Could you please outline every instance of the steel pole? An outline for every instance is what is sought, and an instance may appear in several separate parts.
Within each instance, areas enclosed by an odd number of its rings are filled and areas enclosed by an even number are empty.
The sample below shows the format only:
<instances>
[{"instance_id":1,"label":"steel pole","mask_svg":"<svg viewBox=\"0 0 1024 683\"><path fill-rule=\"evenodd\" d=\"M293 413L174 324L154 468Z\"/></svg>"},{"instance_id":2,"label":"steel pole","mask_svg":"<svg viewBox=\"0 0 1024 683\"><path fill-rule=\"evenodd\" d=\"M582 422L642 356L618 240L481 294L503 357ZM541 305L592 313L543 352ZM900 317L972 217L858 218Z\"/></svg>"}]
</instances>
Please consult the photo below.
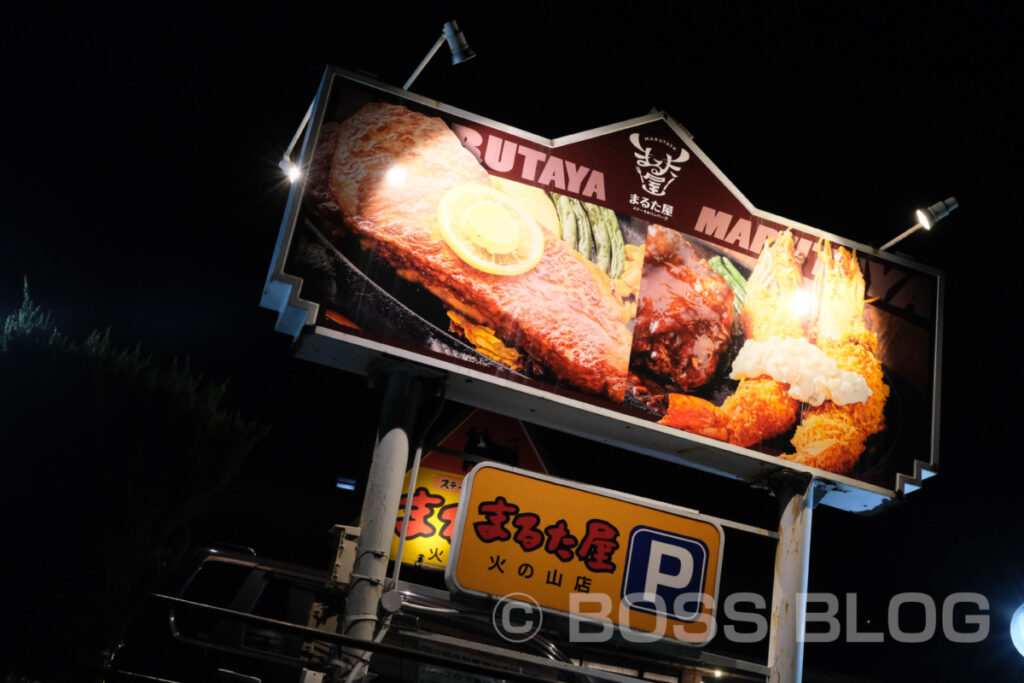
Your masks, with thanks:
<instances>
[{"instance_id":1,"label":"steel pole","mask_svg":"<svg viewBox=\"0 0 1024 683\"><path fill-rule=\"evenodd\" d=\"M881 251L885 251L904 239L917 230L924 227L922 223L918 223L913 226L896 237L883 245L877 250Z\"/></svg>"},{"instance_id":2,"label":"steel pole","mask_svg":"<svg viewBox=\"0 0 1024 683\"><path fill-rule=\"evenodd\" d=\"M447 38L443 32L440 37L433 46L408 79L403 86L404 91L408 89L444 43Z\"/></svg>"},{"instance_id":3,"label":"steel pole","mask_svg":"<svg viewBox=\"0 0 1024 683\"><path fill-rule=\"evenodd\" d=\"M342 634L371 641L377 632L380 597L387 572L388 560L403 488L403 481L409 456L411 435L423 392L422 380L399 368L389 373L381 413L377 443L375 447L362 506L360 535L346 602L342 627ZM353 672L359 671L369 659L369 651L346 648Z\"/></svg>"},{"instance_id":4,"label":"steel pole","mask_svg":"<svg viewBox=\"0 0 1024 683\"><path fill-rule=\"evenodd\" d=\"M768 683L801 683L804 645L802 634L806 613L806 596L808 588L809 561L814 493L813 480L809 477L800 477L789 475L775 482L773 487L780 504L779 540L776 551L772 603L770 643L768 657Z\"/></svg>"}]
</instances>

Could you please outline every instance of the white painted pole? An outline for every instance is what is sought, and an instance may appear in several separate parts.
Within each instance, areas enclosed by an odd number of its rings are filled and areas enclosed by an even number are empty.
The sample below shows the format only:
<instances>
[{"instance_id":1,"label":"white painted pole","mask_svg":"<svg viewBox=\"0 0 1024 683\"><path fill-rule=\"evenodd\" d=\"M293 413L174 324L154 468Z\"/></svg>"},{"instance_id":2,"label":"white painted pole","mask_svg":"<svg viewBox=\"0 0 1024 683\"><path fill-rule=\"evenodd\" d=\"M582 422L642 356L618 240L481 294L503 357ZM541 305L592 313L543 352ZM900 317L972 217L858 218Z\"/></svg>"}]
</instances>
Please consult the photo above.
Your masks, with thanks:
<instances>
[{"instance_id":1,"label":"white painted pole","mask_svg":"<svg viewBox=\"0 0 1024 683\"><path fill-rule=\"evenodd\" d=\"M806 596L808 588L809 559L814 495L814 480L791 477L782 482L775 488L780 504L779 540L776 552L772 602L770 642L768 655L769 683L801 683L803 664L803 631L806 614Z\"/></svg>"},{"instance_id":2,"label":"white painted pole","mask_svg":"<svg viewBox=\"0 0 1024 683\"><path fill-rule=\"evenodd\" d=\"M422 382L405 371L396 368L389 376L381 413L378 441L374 451L362 507L360 535L343 617L342 633L369 641L375 637L378 625L379 603L387 571L388 560L403 488L403 482L409 455L411 433L422 395ZM345 648L352 672L357 677L368 661L370 653L364 650Z\"/></svg>"}]
</instances>

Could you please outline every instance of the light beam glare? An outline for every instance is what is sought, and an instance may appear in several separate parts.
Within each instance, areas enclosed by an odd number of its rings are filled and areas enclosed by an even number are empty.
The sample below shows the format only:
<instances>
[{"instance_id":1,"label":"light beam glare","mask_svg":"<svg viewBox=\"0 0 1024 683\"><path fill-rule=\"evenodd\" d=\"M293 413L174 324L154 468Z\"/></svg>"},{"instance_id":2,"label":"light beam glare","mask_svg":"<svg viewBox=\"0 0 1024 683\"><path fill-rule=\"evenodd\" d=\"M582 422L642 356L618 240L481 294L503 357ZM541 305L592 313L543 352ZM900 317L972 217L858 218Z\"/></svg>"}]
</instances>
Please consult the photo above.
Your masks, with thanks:
<instances>
[{"instance_id":1,"label":"light beam glare","mask_svg":"<svg viewBox=\"0 0 1024 683\"><path fill-rule=\"evenodd\" d=\"M295 183L301 176L301 170L298 165L286 158L280 161L278 165L288 178L290 182Z\"/></svg>"},{"instance_id":2,"label":"light beam glare","mask_svg":"<svg viewBox=\"0 0 1024 683\"><path fill-rule=\"evenodd\" d=\"M803 290L796 292L792 299L790 304L792 313L796 316L802 319L808 317L813 309L815 300L814 295L810 292Z\"/></svg>"},{"instance_id":3,"label":"light beam glare","mask_svg":"<svg viewBox=\"0 0 1024 683\"><path fill-rule=\"evenodd\" d=\"M385 173L385 180L387 184L393 187L399 187L405 183L407 173L405 167L395 164Z\"/></svg>"}]
</instances>

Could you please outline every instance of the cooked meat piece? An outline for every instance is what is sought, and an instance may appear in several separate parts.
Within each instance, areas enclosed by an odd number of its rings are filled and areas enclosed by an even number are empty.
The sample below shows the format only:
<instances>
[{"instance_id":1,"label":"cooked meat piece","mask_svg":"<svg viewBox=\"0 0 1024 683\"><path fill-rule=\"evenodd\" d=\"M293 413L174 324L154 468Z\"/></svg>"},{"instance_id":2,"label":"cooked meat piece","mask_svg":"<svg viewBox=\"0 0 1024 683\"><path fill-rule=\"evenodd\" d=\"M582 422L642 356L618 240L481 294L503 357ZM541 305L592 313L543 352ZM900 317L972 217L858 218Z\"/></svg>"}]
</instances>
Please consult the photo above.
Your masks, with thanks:
<instances>
[{"instance_id":1,"label":"cooked meat piece","mask_svg":"<svg viewBox=\"0 0 1024 683\"><path fill-rule=\"evenodd\" d=\"M347 223L364 245L382 256L406 279L423 285L449 306L475 322L493 328L502 340L516 347L564 381L588 391L622 401L625 389L630 343L629 329L619 320L620 309L610 295L601 292L586 266L557 238L544 231L544 250L540 262L526 273L510 276L488 274L471 266L453 252L439 234L437 212L440 201L449 190L464 183L489 184L489 176L442 120L384 103L370 103L340 124L330 172L330 190Z\"/></svg>"},{"instance_id":2,"label":"cooked meat piece","mask_svg":"<svg viewBox=\"0 0 1024 683\"><path fill-rule=\"evenodd\" d=\"M692 245L674 230L652 224L648 231L637 317L634 325L633 346L633 362L656 374L668 377L683 391L693 389L707 383L714 373L721 354L730 343L733 320L733 293L728 284L698 256Z\"/></svg>"}]
</instances>

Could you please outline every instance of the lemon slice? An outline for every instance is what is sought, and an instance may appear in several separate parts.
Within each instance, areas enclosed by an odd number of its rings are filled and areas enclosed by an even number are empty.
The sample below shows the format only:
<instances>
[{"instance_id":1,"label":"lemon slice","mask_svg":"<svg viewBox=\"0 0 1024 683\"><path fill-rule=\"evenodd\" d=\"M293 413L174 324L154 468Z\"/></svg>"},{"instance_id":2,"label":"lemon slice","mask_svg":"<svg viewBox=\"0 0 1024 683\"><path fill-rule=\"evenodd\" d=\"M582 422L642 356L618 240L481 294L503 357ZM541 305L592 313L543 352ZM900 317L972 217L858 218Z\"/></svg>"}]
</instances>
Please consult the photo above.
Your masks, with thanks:
<instances>
[{"instance_id":1,"label":"lemon slice","mask_svg":"<svg viewBox=\"0 0 1024 683\"><path fill-rule=\"evenodd\" d=\"M507 254L513 252L519 244L521 231L519 221L502 205L487 201L482 201L471 206L463 212L461 219L461 227L472 242L482 247L493 254Z\"/></svg>"},{"instance_id":2,"label":"lemon slice","mask_svg":"<svg viewBox=\"0 0 1024 683\"><path fill-rule=\"evenodd\" d=\"M542 230L525 209L512 199L489 186L480 184L464 184L449 190L442 199L438 208L438 216L443 239L461 259L478 270L496 275L515 275L524 273L536 266L542 256L544 240Z\"/></svg>"},{"instance_id":3,"label":"lemon slice","mask_svg":"<svg viewBox=\"0 0 1024 683\"><path fill-rule=\"evenodd\" d=\"M490 176L491 186L511 198L528 212L540 226L559 238L561 234L561 227L559 218L553 202L543 189L496 176Z\"/></svg>"}]
</instances>

